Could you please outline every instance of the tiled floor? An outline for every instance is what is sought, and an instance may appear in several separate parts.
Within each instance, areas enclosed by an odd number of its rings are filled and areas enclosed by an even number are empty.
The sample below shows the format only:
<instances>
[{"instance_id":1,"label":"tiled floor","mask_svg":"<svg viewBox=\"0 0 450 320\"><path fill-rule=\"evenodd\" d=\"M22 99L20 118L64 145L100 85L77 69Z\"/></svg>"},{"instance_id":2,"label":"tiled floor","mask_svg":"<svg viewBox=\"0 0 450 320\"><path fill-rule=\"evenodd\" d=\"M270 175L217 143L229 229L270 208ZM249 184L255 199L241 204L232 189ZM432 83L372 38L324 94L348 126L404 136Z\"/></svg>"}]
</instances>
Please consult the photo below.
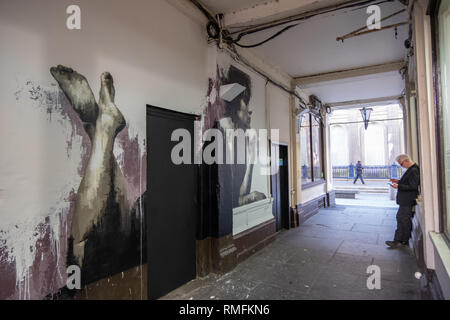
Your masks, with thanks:
<instances>
[{"instance_id":1,"label":"tiled floor","mask_svg":"<svg viewBox=\"0 0 450 320\"><path fill-rule=\"evenodd\" d=\"M428 296L420 290L420 281L413 276L418 269L410 248L388 249L383 242L392 239L395 228L395 209L348 206L339 206L323 209L300 227L279 233L275 241L244 261L229 273L222 276L212 275L202 279L196 279L168 294L161 299L424 299ZM367 285L367 269L368 265L378 265L381 271L381 289L368 290Z\"/></svg>"}]
</instances>

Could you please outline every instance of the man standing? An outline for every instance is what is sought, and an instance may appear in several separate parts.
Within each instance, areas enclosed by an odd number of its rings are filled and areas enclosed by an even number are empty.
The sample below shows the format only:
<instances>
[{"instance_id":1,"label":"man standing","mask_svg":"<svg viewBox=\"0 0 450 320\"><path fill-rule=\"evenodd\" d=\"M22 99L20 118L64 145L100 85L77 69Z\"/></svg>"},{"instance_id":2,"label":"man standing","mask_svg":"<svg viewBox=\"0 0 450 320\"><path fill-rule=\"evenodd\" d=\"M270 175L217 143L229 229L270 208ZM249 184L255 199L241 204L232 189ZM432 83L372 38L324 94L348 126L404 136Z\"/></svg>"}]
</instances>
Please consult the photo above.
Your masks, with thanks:
<instances>
[{"instance_id":1,"label":"man standing","mask_svg":"<svg viewBox=\"0 0 450 320\"><path fill-rule=\"evenodd\" d=\"M394 241L386 241L385 244L392 248L395 248L409 245L409 239L411 236L412 226L413 208L416 204L416 199L419 193L418 189L420 182L420 170L416 163L411 161L409 156L405 154L401 154L395 159L400 165L408 170L403 175L400 180L396 179L390 179L392 188L398 189L396 201L399 206L396 218L397 220L397 228L395 232Z\"/></svg>"},{"instance_id":2,"label":"man standing","mask_svg":"<svg viewBox=\"0 0 450 320\"><path fill-rule=\"evenodd\" d=\"M361 180L362 184L365 184L362 176L363 167L362 166L361 161L357 161L356 168L356 174L357 174L354 180L353 184L355 184L359 177Z\"/></svg>"}]
</instances>

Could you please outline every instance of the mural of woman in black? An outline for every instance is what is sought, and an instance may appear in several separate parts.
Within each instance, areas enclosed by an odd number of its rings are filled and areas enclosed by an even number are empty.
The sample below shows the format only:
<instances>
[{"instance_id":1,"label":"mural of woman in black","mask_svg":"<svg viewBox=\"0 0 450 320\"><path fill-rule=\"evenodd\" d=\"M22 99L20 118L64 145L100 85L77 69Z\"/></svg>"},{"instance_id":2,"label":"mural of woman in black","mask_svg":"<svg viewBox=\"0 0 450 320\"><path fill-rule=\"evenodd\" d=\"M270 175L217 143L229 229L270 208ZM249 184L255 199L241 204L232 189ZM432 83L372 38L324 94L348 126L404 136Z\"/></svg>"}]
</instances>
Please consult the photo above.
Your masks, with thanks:
<instances>
[{"instance_id":1,"label":"mural of woman in black","mask_svg":"<svg viewBox=\"0 0 450 320\"><path fill-rule=\"evenodd\" d=\"M254 161L256 154L256 136L246 134L245 141L246 156L245 163L237 164L237 151L239 147L237 144L238 138L230 139L226 140L226 129L236 130L241 129L244 133L251 128L251 120L252 112L249 108L249 104L251 97L251 81L250 76L233 66L230 66L227 75L220 80L222 85L237 83L246 88L245 90L230 102L226 102L226 109L224 117L219 120L218 125L222 132L225 139L224 144L225 149L228 148L233 150L234 164L230 165L231 181L231 185L232 207L234 208L265 199L266 197L263 193L256 191L250 192L254 166ZM234 147L229 144L234 143Z\"/></svg>"}]
</instances>

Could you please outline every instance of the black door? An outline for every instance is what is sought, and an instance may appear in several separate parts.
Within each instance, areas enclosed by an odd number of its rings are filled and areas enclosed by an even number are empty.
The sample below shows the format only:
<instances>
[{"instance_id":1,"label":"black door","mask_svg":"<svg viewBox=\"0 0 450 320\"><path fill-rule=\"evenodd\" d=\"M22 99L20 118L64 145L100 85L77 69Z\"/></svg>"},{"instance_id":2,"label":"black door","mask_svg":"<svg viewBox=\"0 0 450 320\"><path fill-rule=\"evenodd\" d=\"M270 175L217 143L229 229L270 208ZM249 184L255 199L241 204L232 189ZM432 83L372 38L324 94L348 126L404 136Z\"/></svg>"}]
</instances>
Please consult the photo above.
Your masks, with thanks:
<instances>
[{"instance_id":1,"label":"black door","mask_svg":"<svg viewBox=\"0 0 450 320\"><path fill-rule=\"evenodd\" d=\"M185 129L190 133L191 153L190 158L193 163L193 150L194 124L195 116L172 111L150 106L147 107L147 189L149 194L146 211L147 225L148 269L148 299L158 298L196 277L196 229L198 206L197 196L198 176L197 168L195 164L174 164L171 158L172 148L180 142L171 140L172 132L177 129Z\"/></svg>"},{"instance_id":2,"label":"black door","mask_svg":"<svg viewBox=\"0 0 450 320\"><path fill-rule=\"evenodd\" d=\"M277 231L278 231L284 228L287 229L289 228L289 188L288 155L288 148L286 145L272 144L272 148L271 152L276 154L275 159L278 159L278 172L272 176L272 195L274 198L273 210L276 221L276 227Z\"/></svg>"}]
</instances>

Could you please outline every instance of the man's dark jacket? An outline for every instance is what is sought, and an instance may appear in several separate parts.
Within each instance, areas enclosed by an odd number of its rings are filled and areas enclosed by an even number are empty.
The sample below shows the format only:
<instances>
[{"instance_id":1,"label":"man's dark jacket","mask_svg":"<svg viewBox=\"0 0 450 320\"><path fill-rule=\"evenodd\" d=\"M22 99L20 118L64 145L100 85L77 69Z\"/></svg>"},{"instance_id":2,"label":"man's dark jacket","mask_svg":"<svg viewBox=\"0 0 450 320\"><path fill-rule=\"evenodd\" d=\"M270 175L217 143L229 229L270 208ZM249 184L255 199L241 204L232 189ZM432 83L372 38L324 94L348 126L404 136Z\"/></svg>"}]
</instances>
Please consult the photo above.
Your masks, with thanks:
<instances>
[{"instance_id":1,"label":"man's dark jacket","mask_svg":"<svg viewBox=\"0 0 450 320\"><path fill-rule=\"evenodd\" d=\"M420 170L418 166L414 164L405 172L401 178L398 183L397 202L400 206L411 206L416 204L416 199L418 195L418 187L420 183Z\"/></svg>"},{"instance_id":2,"label":"man's dark jacket","mask_svg":"<svg viewBox=\"0 0 450 320\"><path fill-rule=\"evenodd\" d=\"M361 163L357 163L356 166L356 170L357 174L362 174L363 168Z\"/></svg>"}]
</instances>

